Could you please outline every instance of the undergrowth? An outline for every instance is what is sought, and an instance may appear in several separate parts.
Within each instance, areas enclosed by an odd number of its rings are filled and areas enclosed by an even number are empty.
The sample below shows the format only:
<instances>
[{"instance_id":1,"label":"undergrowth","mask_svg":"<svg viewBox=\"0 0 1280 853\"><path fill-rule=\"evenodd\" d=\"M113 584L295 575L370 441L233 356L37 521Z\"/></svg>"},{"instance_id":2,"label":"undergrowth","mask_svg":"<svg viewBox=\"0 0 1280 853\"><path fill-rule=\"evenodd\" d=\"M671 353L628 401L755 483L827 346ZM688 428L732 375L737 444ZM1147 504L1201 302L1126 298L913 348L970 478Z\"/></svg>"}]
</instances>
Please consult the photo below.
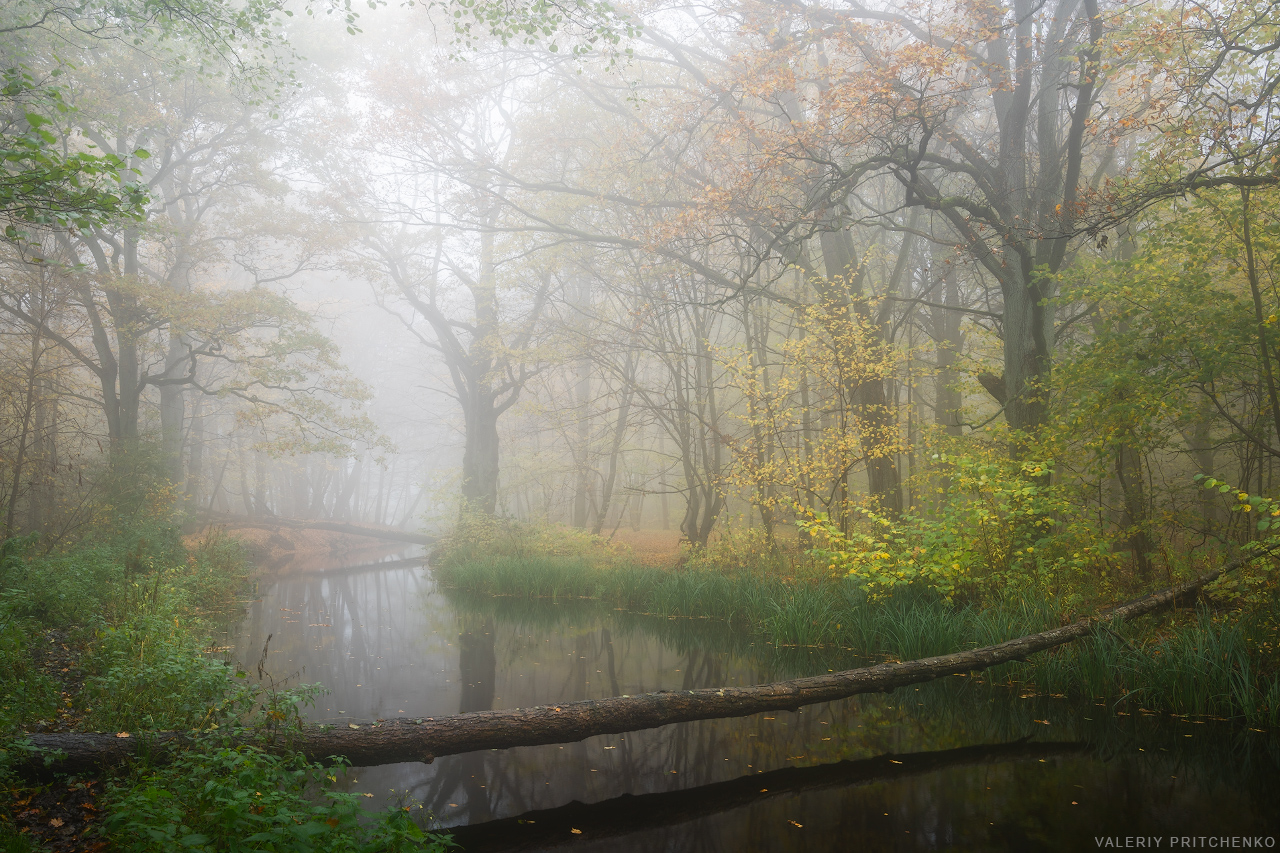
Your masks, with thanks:
<instances>
[{"instance_id":1,"label":"undergrowth","mask_svg":"<svg viewBox=\"0 0 1280 853\"><path fill-rule=\"evenodd\" d=\"M253 592L251 570L240 544L216 531L187 548L179 535L177 502L170 489L139 473L96 511L93 529L80 541L52 550L32 536L0 541L0 851L39 850L39 839L19 832L13 802L30 802L43 788L19 777L14 769L32 759L23 731L123 731L145 740L148 730L191 731L191 746L169 763L155 765L144 758L105 774L108 794L98 805L103 817L96 831L86 815L44 815L44 826L79 820L80 839L104 831L114 849L125 851L363 851L442 850L451 845L446 836L425 833L402 805L372 820L355 795L333 790L343 765L310 763L288 748L288 736L302 724L297 709L318 687L272 693L250 687L214 647L216 637L241 617L245 599Z\"/></svg>"},{"instance_id":2,"label":"undergrowth","mask_svg":"<svg viewBox=\"0 0 1280 853\"><path fill-rule=\"evenodd\" d=\"M297 707L312 700L318 686L266 693L248 684L239 686L209 712L191 748L161 766L140 765L108 792L105 831L115 848L126 853L147 853L158 850L217 851L258 851L312 853L396 853L412 851L442 852L454 846L447 836L424 831L413 818L414 805L397 804L372 817L358 804L361 795L334 790L345 764L308 762L299 753L265 749L268 738L276 743L301 730L302 720Z\"/></svg>"}]
</instances>

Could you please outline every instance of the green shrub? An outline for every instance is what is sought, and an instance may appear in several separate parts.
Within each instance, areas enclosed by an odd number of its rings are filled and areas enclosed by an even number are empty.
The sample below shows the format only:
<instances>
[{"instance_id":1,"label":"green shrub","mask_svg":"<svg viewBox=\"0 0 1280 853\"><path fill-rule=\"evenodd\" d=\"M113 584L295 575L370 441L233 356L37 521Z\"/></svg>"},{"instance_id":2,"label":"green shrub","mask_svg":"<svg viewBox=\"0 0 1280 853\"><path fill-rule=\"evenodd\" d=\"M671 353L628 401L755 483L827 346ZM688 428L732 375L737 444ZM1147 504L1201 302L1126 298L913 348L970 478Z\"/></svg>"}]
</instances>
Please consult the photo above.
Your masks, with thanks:
<instances>
[{"instance_id":1,"label":"green shrub","mask_svg":"<svg viewBox=\"0 0 1280 853\"><path fill-rule=\"evenodd\" d=\"M369 821L358 803L359 795L331 790L343 766L308 763L296 756L281 757L252 746L221 746L190 750L165 767L153 770L110 794L104 827L117 850L144 853L159 850L222 851L297 851L301 853L359 853L396 853L400 851L444 851L452 844L445 837L427 834L413 821L409 808L391 807L376 821Z\"/></svg>"},{"instance_id":2,"label":"green shrub","mask_svg":"<svg viewBox=\"0 0 1280 853\"><path fill-rule=\"evenodd\" d=\"M14 620L0 617L0 734L5 734L25 727L35 720L50 718L56 713L60 692L56 683L33 665L25 633Z\"/></svg>"},{"instance_id":3,"label":"green shrub","mask_svg":"<svg viewBox=\"0 0 1280 853\"><path fill-rule=\"evenodd\" d=\"M223 695L230 683L231 669L225 664L204 656L191 632L182 629L177 619L147 615L106 629L90 657L85 662L85 668L95 674L86 679L82 699L87 710L86 723L97 731L190 728L198 724Z\"/></svg>"},{"instance_id":4,"label":"green shrub","mask_svg":"<svg viewBox=\"0 0 1280 853\"><path fill-rule=\"evenodd\" d=\"M402 851L443 851L454 845L447 836L424 832L412 818L412 807L391 806L374 821L359 805L360 795L332 790L345 765L308 762L295 752L276 754L253 743L254 737L288 744L288 736L301 730L301 706L314 700L319 685L270 692L251 684L237 684L210 710L192 746L163 767L139 767L132 776L108 789L104 829L117 850L147 853L161 849L236 853L297 851L301 853L398 853Z\"/></svg>"}]
</instances>

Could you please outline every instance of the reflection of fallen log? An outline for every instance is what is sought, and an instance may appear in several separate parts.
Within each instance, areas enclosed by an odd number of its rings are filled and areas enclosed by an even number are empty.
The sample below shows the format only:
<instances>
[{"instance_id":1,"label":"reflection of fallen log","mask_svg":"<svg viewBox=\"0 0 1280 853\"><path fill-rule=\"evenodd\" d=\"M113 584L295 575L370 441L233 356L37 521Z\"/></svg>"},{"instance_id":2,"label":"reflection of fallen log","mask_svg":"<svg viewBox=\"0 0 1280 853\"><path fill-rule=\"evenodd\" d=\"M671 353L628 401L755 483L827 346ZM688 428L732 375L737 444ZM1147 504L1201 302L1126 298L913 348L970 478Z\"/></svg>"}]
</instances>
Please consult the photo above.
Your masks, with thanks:
<instances>
[{"instance_id":1,"label":"reflection of fallen log","mask_svg":"<svg viewBox=\"0 0 1280 853\"><path fill-rule=\"evenodd\" d=\"M880 756L875 758L806 767L789 767L688 789L641 795L625 795L593 804L574 802L557 808L535 811L504 819L448 829L466 853L485 853L543 847L581 840L595 840L665 827L750 805L770 798L815 790L897 780L952 768L1049 758L1083 752L1087 747L1083 743L1019 743L980 745L933 752Z\"/></svg>"},{"instance_id":2,"label":"reflection of fallen log","mask_svg":"<svg viewBox=\"0 0 1280 853\"><path fill-rule=\"evenodd\" d=\"M401 720L383 724L337 727L315 726L290 739L289 745L312 759L343 755L355 767L416 760L428 761L437 756L475 751L578 741L595 735L620 733L697 720L746 716L842 699L859 694L890 691L903 686L974 671L1017 660L1089 635L1102 623L1151 613L1248 562L1240 560L1200 577L1068 625L982 648L917 660L875 666L748 687L729 687L652 693L572 702L522 709L473 712L418 721ZM57 770L76 771L121 761L137 751L140 738L98 733L29 735L36 747L65 753L51 764ZM150 733L145 739L153 751L183 742L182 733ZM32 761L28 768L35 770L41 762Z\"/></svg>"},{"instance_id":3,"label":"reflection of fallen log","mask_svg":"<svg viewBox=\"0 0 1280 853\"><path fill-rule=\"evenodd\" d=\"M295 572L281 571L272 577L279 578L287 578L299 576L314 580L338 578L411 567L425 567L427 558L419 557L388 559L376 562L367 562L356 565L341 565L336 567L315 569L309 568Z\"/></svg>"}]
</instances>

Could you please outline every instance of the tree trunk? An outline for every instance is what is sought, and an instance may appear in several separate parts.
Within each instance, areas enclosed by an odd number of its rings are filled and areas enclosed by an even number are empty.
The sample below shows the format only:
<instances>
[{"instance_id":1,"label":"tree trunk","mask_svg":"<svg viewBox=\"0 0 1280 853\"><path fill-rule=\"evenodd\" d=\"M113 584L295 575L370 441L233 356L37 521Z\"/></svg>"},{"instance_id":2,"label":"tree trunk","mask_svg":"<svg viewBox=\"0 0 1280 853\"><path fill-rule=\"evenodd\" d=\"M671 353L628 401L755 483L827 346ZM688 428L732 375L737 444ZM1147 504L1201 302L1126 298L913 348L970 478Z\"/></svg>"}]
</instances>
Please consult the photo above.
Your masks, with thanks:
<instances>
[{"instance_id":1,"label":"tree trunk","mask_svg":"<svg viewBox=\"0 0 1280 853\"><path fill-rule=\"evenodd\" d=\"M160 394L161 447L165 475L175 487L181 487L183 476L183 434L185 410L185 391L181 384L162 384L159 389ZM164 379L175 379L180 372L185 353L180 333L172 329L169 333L169 340Z\"/></svg>"},{"instance_id":2,"label":"tree trunk","mask_svg":"<svg viewBox=\"0 0 1280 853\"><path fill-rule=\"evenodd\" d=\"M1053 311L1048 277L1040 280L1028 270L1008 270L1007 281L1001 281L1003 301L1005 419L1011 427L1033 437L1044 423L1047 413L1047 399L1052 363Z\"/></svg>"},{"instance_id":3,"label":"tree trunk","mask_svg":"<svg viewBox=\"0 0 1280 853\"><path fill-rule=\"evenodd\" d=\"M357 767L409 761L430 761L439 756L484 750L574 742L597 735L620 733L698 720L748 716L756 713L786 710L872 692L888 692L900 687L987 669L1086 637L1111 621L1134 618L1159 610L1261 555L1243 558L1201 576L1071 624L982 648L905 662L885 663L858 669L747 687L703 688L569 702L523 709L469 712L451 716L360 725L308 727L287 742L311 761L340 755ZM141 742L151 754L188 742L186 733L161 731L142 738L106 733L28 734L37 749L63 751L46 765L43 754L20 766L28 772L77 772L123 760L136 753Z\"/></svg>"},{"instance_id":4,"label":"tree trunk","mask_svg":"<svg viewBox=\"0 0 1280 853\"><path fill-rule=\"evenodd\" d=\"M618 412L611 444L606 477L603 485L600 508L592 531L594 535L600 535L607 520L616 483L618 466L621 448L626 432L633 392L633 375L629 375Z\"/></svg>"},{"instance_id":5,"label":"tree trunk","mask_svg":"<svg viewBox=\"0 0 1280 853\"><path fill-rule=\"evenodd\" d=\"M334 508L333 519L337 521L346 521L352 519L352 503L355 492L360 483L365 456L361 455L356 460L348 475L343 489L338 498Z\"/></svg>"},{"instance_id":6,"label":"tree trunk","mask_svg":"<svg viewBox=\"0 0 1280 853\"><path fill-rule=\"evenodd\" d=\"M499 465L500 442L497 427L499 412L494 409L492 399L487 395L476 395L484 398L468 400L461 491L464 512L478 512L490 516L496 512Z\"/></svg>"},{"instance_id":7,"label":"tree trunk","mask_svg":"<svg viewBox=\"0 0 1280 853\"><path fill-rule=\"evenodd\" d=\"M25 468L25 462L30 441L31 423L37 407L38 371L41 352L41 327L38 326L32 333L29 359L27 363L25 397L22 408L21 424L18 437L18 444L11 472L4 530L3 535L7 537L16 533L16 513L21 491L21 481Z\"/></svg>"},{"instance_id":8,"label":"tree trunk","mask_svg":"<svg viewBox=\"0 0 1280 853\"><path fill-rule=\"evenodd\" d=\"M35 429L32 437L34 454L29 526L33 531L45 532L54 521L57 503L56 475L58 467L59 397L52 378L47 375L39 377L35 402Z\"/></svg>"},{"instance_id":9,"label":"tree trunk","mask_svg":"<svg viewBox=\"0 0 1280 853\"><path fill-rule=\"evenodd\" d=\"M191 422L191 434L190 451L186 467L185 495L188 505L194 508L199 506L206 482L204 478L204 464L205 442L203 404L203 398L197 394L193 402Z\"/></svg>"},{"instance_id":10,"label":"tree trunk","mask_svg":"<svg viewBox=\"0 0 1280 853\"><path fill-rule=\"evenodd\" d=\"M962 399L959 387L959 373L956 368L956 363L963 346L964 335L960 328L964 316L958 311L933 306L930 311L932 334L935 344L937 370L935 379L934 422L943 427L948 435L958 437L963 434L960 422ZM958 270L944 259L938 259L935 253L935 257L943 266L943 304L949 308L959 309L961 305Z\"/></svg>"},{"instance_id":11,"label":"tree trunk","mask_svg":"<svg viewBox=\"0 0 1280 853\"><path fill-rule=\"evenodd\" d=\"M900 514L902 509L901 478L896 464L897 426L896 414L886 397L884 380L878 377L859 382L855 387L838 389L851 404L859 419L859 434L867 471L869 492L883 511L892 515ZM849 309L864 322L871 323L871 317L862 287L863 270L856 260L851 236L847 230L822 232L819 242L827 275L821 295ZM856 358L859 354L849 353L847 359Z\"/></svg>"}]
</instances>

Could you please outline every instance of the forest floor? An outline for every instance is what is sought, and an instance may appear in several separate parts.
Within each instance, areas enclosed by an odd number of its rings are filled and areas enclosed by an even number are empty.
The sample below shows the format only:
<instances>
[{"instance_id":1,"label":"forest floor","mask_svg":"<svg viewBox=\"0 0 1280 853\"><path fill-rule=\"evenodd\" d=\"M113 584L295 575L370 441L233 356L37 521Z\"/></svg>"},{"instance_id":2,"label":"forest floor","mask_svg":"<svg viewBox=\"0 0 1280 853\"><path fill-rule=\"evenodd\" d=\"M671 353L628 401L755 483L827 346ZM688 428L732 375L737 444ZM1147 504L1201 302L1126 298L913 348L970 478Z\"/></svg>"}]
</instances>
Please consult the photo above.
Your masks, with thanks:
<instances>
[{"instance_id":1,"label":"forest floor","mask_svg":"<svg viewBox=\"0 0 1280 853\"><path fill-rule=\"evenodd\" d=\"M682 536L678 530L641 530L619 529L612 540L630 549L632 558L637 564L657 568L672 568L680 561L682 554L681 542Z\"/></svg>"},{"instance_id":2,"label":"forest floor","mask_svg":"<svg viewBox=\"0 0 1280 853\"><path fill-rule=\"evenodd\" d=\"M94 853L106 849L106 842L98 836L95 826L100 813L98 798L103 789L103 781L95 778L54 779L47 784L19 791L13 805L13 821L15 828L41 850L63 853ZM38 673L57 686L60 702L52 719L36 721L29 729L34 732L67 732L81 730L84 718L80 696L86 675L80 663L87 651L86 643L63 630L49 629L38 638L31 651L32 661Z\"/></svg>"}]
</instances>

